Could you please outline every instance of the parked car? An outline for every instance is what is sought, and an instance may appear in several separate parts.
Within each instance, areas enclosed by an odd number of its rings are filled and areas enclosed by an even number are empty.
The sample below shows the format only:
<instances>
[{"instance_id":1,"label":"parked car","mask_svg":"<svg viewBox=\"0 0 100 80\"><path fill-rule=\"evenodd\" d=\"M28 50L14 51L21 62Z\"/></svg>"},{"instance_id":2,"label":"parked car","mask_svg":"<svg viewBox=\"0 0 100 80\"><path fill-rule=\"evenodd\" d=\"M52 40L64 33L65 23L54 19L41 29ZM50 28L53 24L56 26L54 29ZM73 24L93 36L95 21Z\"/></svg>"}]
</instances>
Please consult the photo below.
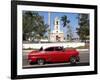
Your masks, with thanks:
<instances>
[{"instance_id":1,"label":"parked car","mask_svg":"<svg viewBox=\"0 0 100 80\"><path fill-rule=\"evenodd\" d=\"M55 63L56 62L70 62L72 64L77 64L75 63L79 61L79 52L75 49L64 49L63 47L59 46L54 46L52 47L48 47L44 49L43 48L42 46L39 50L35 50L29 53L28 56L28 60L30 64L33 63L39 63L37 64L42 65L46 63L47 62Z\"/></svg>"}]
</instances>

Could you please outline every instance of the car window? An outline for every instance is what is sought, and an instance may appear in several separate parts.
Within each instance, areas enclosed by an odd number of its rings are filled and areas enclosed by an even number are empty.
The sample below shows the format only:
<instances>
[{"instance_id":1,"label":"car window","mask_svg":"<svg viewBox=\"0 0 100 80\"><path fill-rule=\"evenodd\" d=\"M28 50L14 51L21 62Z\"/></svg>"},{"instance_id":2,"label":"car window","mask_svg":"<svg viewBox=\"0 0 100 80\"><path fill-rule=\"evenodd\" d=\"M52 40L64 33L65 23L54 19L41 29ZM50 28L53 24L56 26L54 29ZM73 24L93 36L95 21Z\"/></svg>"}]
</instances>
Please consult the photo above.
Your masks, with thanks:
<instances>
[{"instance_id":1,"label":"car window","mask_svg":"<svg viewBox=\"0 0 100 80\"><path fill-rule=\"evenodd\" d=\"M64 49L61 47L55 47L55 51L62 51Z\"/></svg>"},{"instance_id":2,"label":"car window","mask_svg":"<svg viewBox=\"0 0 100 80\"><path fill-rule=\"evenodd\" d=\"M54 48L52 47L45 49L45 51L54 51Z\"/></svg>"}]
</instances>

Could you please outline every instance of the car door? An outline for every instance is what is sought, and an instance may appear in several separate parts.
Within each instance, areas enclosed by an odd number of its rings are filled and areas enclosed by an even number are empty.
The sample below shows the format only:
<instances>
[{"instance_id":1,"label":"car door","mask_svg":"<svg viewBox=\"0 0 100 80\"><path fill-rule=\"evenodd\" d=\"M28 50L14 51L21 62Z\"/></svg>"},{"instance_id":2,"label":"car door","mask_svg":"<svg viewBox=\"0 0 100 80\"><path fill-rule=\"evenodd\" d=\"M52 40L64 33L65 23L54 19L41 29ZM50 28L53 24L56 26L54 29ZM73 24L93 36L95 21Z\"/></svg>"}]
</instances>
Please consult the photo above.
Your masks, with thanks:
<instances>
[{"instance_id":1,"label":"car door","mask_svg":"<svg viewBox=\"0 0 100 80\"><path fill-rule=\"evenodd\" d=\"M55 62L55 54L54 47L50 47L45 49L46 56L46 60L49 62Z\"/></svg>"},{"instance_id":2,"label":"car door","mask_svg":"<svg viewBox=\"0 0 100 80\"><path fill-rule=\"evenodd\" d=\"M66 54L62 47L55 47L55 57L57 62L62 62L66 61Z\"/></svg>"}]
</instances>

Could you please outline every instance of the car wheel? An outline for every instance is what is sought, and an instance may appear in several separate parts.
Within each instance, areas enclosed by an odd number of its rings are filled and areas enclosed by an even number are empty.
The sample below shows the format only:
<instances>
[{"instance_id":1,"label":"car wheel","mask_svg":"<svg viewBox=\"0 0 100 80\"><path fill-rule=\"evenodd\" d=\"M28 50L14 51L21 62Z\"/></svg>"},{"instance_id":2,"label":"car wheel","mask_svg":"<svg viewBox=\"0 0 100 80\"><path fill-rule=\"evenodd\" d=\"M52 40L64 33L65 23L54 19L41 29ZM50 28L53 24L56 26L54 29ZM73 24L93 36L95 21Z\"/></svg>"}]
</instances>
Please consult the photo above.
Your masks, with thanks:
<instances>
[{"instance_id":1,"label":"car wheel","mask_svg":"<svg viewBox=\"0 0 100 80\"><path fill-rule=\"evenodd\" d=\"M39 65L43 65L45 61L43 60L45 59L38 59L37 62Z\"/></svg>"},{"instance_id":2,"label":"car wheel","mask_svg":"<svg viewBox=\"0 0 100 80\"><path fill-rule=\"evenodd\" d=\"M76 57L71 57L70 60L71 65L72 64L76 64Z\"/></svg>"},{"instance_id":3,"label":"car wheel","mask_svg":"<svg viewBox=\"0 0 100 80\"><path fill-rule=\"evenodd\" d=\"M33 65L33 62L29 62L30 65Z\"/></svg>"}]
</instances>

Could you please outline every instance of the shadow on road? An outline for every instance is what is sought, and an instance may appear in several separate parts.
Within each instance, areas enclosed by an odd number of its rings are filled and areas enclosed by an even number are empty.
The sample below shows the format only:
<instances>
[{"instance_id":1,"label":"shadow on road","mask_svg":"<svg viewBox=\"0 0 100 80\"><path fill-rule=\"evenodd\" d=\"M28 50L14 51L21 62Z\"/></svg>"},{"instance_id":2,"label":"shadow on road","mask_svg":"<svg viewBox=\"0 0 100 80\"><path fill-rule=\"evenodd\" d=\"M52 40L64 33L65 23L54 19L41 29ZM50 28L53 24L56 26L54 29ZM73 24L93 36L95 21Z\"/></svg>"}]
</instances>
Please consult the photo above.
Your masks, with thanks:
<instances>
[{"instance_id":1,"label":"shadow on road","mask_svg":"<svg viewBox=\"0 0 100 80\"><path fill-rule=\"evenodd\" d=\"M75 66L73 67L78 66L89 66L89 63L79 63L75 64L71 65L73 64L62 64L58 65L60 64L56 64L52 65L54 64L41 65L35 65L23 66L23 69L36 68L44 68L57 67L71 67Z\"/></svg>"}]
</instances>

